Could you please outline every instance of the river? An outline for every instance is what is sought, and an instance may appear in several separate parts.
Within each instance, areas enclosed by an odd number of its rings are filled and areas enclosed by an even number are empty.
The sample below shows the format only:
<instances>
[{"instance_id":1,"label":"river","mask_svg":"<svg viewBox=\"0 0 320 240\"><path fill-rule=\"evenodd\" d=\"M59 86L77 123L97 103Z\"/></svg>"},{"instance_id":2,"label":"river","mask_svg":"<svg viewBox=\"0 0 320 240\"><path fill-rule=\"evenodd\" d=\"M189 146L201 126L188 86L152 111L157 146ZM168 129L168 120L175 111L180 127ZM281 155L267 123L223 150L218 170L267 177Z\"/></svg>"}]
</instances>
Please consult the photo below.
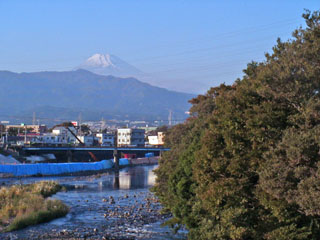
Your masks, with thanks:
<instances>
[{"instance_id":1,"label":"river","mask_svg":"<svg viewBox=\"0 0 320 240\"><path fill-rule=\"evenodd\" d=\"M10 185L15 184L25 184L45 180L54 180L65 186L68 190L65 192L60 192L52 196L52 198L60 199L70 207L70 211L66 217L60 218L47 223L41 224L17 231L0 235L0 239L156 239L160 240L171 239L186 239L186 231L180 231L175 234L167 227L161 227L161 224L167 220L169 216L160 214L161 205L149 190L155 183L155 175L153 171L157 166L142 166L130 167L122 169L118 173L112 172L88 176L64 177L48 177L26 178L19 179L15 178L0 178L0 184Z\"/></svg>"}]
</instances>

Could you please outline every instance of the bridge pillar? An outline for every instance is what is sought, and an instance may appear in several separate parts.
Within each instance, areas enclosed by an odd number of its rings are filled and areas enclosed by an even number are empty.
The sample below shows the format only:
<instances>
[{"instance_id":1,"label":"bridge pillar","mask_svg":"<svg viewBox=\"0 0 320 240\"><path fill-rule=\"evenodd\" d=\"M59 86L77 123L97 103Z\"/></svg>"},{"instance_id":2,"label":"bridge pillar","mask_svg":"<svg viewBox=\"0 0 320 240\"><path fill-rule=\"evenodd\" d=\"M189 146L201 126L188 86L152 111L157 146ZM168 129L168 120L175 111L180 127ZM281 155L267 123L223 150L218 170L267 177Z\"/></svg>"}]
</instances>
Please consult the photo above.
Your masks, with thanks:
<instances>
[{"instance_id":1,"label":"bridge pillar","mask_svg":"<svg viewBox=\"0 0 320 240\"><path fill-rule=\"evenodd\" d=\"M119 189L120 187L120 180L119 176L119 172L118 168L115 172L114 185L113 184L114 189Z\"/></svg>"},{"instance_id":2,"label":"bridge pillar","mask_svg":"<svg viewBox=\"0 0 320 240\"><path fill-rule=\"evenodd\" d=\"M73 160L73 155L71 150L68 150L67 152L67 156L68 162L72 162Z\"/></svg>"},{"instance_id":3,"label":"bridge pillar","mask_svg":"<svg viewBox=\"0 0 320 240\"><path fill-rule=\"evenodd\" d=\"M115 148L113 152L114 159L115 169L118 170L119 168L119 157L118 150Z\"/></svg>"}]
</instances>

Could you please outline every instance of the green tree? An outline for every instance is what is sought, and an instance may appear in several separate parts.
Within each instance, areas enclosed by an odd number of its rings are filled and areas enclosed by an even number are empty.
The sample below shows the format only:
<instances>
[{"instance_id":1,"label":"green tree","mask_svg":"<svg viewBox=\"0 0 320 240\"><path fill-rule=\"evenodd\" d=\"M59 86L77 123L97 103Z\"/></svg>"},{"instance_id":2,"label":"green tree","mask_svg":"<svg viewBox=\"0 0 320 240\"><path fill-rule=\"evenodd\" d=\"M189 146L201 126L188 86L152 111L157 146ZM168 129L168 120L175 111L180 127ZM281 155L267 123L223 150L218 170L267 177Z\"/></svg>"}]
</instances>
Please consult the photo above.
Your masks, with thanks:
<instances>
[{"instance_id":1,"label":"green tree","mask_svg":"<svg viewBox=\"0 0 320 240\"><path fill-rule=\"evenodd\" d=\"M317 200L320 196L319 186L320 180L319 164L320 98L320 12L311 13L307 11L303 16L308 24L305 29L300 28L293 33L293 39L286 42L278 41L271 54L266 54L266 61L259 63L252 62L248 65L243 78L237 80L233 86L224 86L210 89L206 95L197 97L191 101L193 105L191 109L192 115L186 122L170 129L166 137L166 142L172 150L164 155L156 172L158 176L155 191L165 208L173 214L173 219L168 223L174 226L185 225L189 230L189 239L320 239L319 217L320 205Z\"/></svg>"},{"instance_id":2,"label":"green tree","mask_svg":"<svg viewBox=\"0 0 320 240\"><path fill-rule=\"evenodd\" d=\"M90 134L91 131L89 126L85 124L82 124L80 128L78 128L82 130L80 131L85 134Z\"/></svg>"}]
</instances>

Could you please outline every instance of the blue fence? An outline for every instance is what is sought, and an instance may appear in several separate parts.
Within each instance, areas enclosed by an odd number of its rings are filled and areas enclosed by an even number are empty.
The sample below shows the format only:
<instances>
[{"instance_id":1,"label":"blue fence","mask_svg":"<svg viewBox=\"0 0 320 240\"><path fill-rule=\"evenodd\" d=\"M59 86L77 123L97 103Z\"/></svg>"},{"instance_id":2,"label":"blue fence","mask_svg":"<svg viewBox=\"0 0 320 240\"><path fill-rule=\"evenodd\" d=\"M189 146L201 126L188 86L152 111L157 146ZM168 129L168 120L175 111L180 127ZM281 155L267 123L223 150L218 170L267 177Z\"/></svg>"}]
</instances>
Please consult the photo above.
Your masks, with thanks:
<instances>
[{"instance_id":1,"label":"blue fence","mask_svg":"<svg viewBox=\"0 0 320 240\"><path fill-rule=\"evenodd\" d=\"M71 173L83 171L87 171L109 169L113 167L113 160L103 160L99 162L89 163L79 163L81 162L73 163L48 163L28 164L6 165L0 165L0 173L5 173L12 174L15 176L27 176L40 174L43 175L55 175L67 173ZM123 161L122 165L126 165Z\"/></svg>"},{"instance_id":2,"label":"blue fence","mask_svg":"<svg viewBox=\"0 0 320 240\"><path fill-rule=\"evenodd\" d=\"M121 166L125 166L130 164L128 159L126 158L120 158L119 161L119 165Z\"/></svg>"},{"instance_id":3,"label":"blue fence","mask_svg":"<svg viewBox=\"0 0 320 240\"><path fill-rule=\"evenodd\" d=\"M151 153L147 153L146 152L145 157L149 158L150 157L154 157L154 153L150 152Z\"/></svg>"}]
</instances>

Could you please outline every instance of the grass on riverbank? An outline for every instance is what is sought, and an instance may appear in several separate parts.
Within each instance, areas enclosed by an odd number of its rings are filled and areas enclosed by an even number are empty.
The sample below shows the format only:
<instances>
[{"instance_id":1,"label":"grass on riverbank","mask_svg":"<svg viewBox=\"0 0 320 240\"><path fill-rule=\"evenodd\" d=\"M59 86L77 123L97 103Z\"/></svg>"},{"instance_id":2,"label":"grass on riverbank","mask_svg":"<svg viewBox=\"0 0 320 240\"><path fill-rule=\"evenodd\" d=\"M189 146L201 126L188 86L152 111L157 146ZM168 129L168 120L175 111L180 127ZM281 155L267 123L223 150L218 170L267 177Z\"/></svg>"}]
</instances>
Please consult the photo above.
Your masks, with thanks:
<instances>
[{"instance_id":1,"label":"grass on riverbank","mask_svg":"<svg viewBox=\"0 0 320 240\"><path fill-rule=\"evenodd\" d=\"M23 228L28 226L50 221L52 219L64 216L68 213L68 207L59 200L45 199L48 197L63 189L58 183L50 181L44 181L33 184L25 185L16 185L9 187L2 187L0 190L0 231L11 231Z\"/></svg>"}]
</instances>

